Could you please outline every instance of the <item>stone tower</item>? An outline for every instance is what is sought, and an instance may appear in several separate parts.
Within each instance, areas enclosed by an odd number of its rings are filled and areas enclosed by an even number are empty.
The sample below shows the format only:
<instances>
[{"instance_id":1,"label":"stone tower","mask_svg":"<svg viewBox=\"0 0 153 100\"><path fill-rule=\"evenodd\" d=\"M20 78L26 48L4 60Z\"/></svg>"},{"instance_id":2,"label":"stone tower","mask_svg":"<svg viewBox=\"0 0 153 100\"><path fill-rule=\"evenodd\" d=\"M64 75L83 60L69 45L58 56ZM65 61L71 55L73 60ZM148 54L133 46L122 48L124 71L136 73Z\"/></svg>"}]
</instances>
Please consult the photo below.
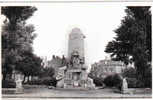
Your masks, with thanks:
<instances>
[{"instance_id":1,"label":"stone tower","mask_svg":"<svg viewBox=\"0 0 153 100\"><path fill-rule=\"evenodd\" d=\"M84 40L85 36L84 36L79 28L75 28L73 29L72 29L71 33L69 35L68 50L68 59L71 59L72 55L72 53L77 52L79 54L80 58L84 59Z\"/></svg>"}]
</instances>

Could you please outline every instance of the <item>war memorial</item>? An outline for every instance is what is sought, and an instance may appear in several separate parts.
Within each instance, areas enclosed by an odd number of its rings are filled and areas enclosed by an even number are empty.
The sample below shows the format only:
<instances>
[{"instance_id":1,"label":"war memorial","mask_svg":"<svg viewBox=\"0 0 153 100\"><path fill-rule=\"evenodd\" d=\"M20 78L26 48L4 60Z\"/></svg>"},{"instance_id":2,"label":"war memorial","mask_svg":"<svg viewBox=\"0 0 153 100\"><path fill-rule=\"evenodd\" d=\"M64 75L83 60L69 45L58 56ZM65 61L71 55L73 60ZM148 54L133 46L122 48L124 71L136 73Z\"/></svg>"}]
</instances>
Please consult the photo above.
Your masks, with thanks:
<instances>
[{"instance_id":1,"label":"war memorial","mask_svg":"<svg viewBox=\"0 0 153 100\"><path fill-rule=\"evenodd\" d=\"M68 51L68 62L67 66L65 66L61 68L59 68L57 77L56 78L57 80L61 79L60 80L57 84L57 87L66 88L85 88L83 89L87 88L94 89L95 87L95 86L92 79L88 77L88 73L86 72L87 68L86 64L85 63L84 46L84 41L85 37L79 28L74 28L73 30L72 28L72 32L69 34Z\"/></svg>"}]
</instances>

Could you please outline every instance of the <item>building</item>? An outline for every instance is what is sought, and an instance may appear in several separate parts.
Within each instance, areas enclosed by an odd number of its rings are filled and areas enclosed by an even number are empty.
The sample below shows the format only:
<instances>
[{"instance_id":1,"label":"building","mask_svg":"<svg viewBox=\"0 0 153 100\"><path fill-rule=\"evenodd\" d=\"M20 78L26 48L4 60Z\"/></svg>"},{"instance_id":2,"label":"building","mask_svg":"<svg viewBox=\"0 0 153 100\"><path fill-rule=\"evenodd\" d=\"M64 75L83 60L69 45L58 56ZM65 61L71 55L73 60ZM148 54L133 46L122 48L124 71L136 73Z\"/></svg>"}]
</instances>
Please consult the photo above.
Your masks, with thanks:
<instances>
[{"instance_id":1,"label":"building","mask_svg":"<svg viewBox=\"0 0 153 100\"><path fill-rule=\"evenodd\" d=\"M68 51L68 58L67 56L68 60L66 66L59 68L57 77L56 78L57 80L61 80L57 83L57 87L70 88L93 88L96 86L93 83L92 78L91 80L88 76L88 74L86 70L87 68L85 64L84 49L84 42L85 36L84 36L79 28L76 28L72 29L72 31L69 36Z\"/></svg>"},{"instance_id":2,"label":"building","mask_svg":"<svg viewBox=\"0 0 153 100\"><path fill-rule=\"evenodd\" d=\"M64 58L64 54L62 58L58 56L53 55L51 60L48 61L48 64L46 68L54 68L55 71L55 75L54 76L56 77L58 73L59 68L65 66L67 62L65 56Z\"/></svg>"},{"instance_id":3,"label":"building","mask_svg":"<svg viewBox=\"0 0 153 100\"><path fill-rule=\"evenodd\" d=\"M92 64L91 67L90 75L93 77L100 77L105 78L106 76L111 75L117 73L119 74L122 73L122 72L125 67L124 63L120 61L105 60L102 60L97 63Z\"/></svg>"}]
</instances>

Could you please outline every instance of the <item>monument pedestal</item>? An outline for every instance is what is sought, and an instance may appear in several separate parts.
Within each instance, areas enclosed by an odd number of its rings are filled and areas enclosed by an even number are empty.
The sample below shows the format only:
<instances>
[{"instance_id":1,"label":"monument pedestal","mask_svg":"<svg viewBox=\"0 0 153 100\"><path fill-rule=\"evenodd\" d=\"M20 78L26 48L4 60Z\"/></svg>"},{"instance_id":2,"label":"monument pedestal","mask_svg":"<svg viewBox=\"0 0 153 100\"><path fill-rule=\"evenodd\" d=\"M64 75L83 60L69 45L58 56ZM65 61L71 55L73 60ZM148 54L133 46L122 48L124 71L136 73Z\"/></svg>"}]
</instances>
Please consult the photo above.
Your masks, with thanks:
<instances>
[{"instance_id":1,"label":"monument pedestal","mask_svg":"<svg viewBox=\"0 0 153 100\"><path fill-rule=\"evenodd\" d=\"M123 78L122 87L122 94L126 94L129 93L128 84L126 78Z\"/></svg>"},{"instance_id":2,"label":"monument pedestal","mask_svg":"<svg viewBox=\"0 0 153 100\"><path fill-rule=\"evenodd\" d=\"M20 94L24 92L23 90L24 90L22 86L22 80L17 80L16 83L16 92L14 93L19 94Z\"/></svg>"},{"instance_id":3,"label":"monument pedestal","mask_svg":"<svg viewBox=\"0 0 153 100\"><path fill-rule=\"evenodd\" d=\"M57 86L57 87L61 88L72 89L95 89L95 86L92 79L88 77L88 75L86 71L79 69L67 69L67 70L64 75L62 79L58 81Z\"/></svg>"},{"instance_id":4,"label":"monument pedestal","mask_svg":"<svg viewBox=\"0 0 153 100\"><path fill-rule=\"evenodd\" d=\"M16 89L15 93L18 94L24 93L24 90L22 84L22 76L19 72L17 75L16 73L15 79L16 85Z\"/></svg>"},{"instance_id":5,"label":"monument pedestal","mask_svg":"<svg viewBox=\"0 0 153 100\"><path fill-rule=\"evenodd\" d=\"M15 93L18 94L23 94L24 93L24 89L22 88L16 88L16 89Z\"/></svg>"}]
</instances>

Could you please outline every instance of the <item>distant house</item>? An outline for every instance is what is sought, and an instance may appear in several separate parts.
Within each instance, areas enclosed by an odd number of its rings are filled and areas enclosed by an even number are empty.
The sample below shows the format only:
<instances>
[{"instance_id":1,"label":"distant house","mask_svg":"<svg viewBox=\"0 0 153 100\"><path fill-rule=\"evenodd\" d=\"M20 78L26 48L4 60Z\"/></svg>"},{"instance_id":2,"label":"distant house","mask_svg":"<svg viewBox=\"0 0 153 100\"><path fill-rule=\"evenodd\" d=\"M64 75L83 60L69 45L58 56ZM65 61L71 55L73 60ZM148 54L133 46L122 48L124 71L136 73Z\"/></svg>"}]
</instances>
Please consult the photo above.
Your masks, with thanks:
<instances>
[{"instance_id":1,"label":"distant house","mask_svg":"<svg viewBox=\"0 0 153 100\"><path fill-rule=\"evenodd\" d=\"M91 67L90 75L92 75L94 77L100 77L104 78L109 75L117 73L121 73L125 67L124 63L120 61L105 60L102 60L97 63L92 64Z\"/></svg>"},{"instance_id":2,"label":"distant house","mask_svg":"<svg viewBox=\"0 0 153 100\"><path fill-rule=\"evenodd\" d=\"M65 66L67 61L66 62L66 58L64 56L61 58L57 56L52 55L54 56L52 58L50 61L49 60L47 65L46 68L50 68L50 67L54 68L55 72L55 76L56 76L59 68Z\"/></svg>"}]
</instances>

